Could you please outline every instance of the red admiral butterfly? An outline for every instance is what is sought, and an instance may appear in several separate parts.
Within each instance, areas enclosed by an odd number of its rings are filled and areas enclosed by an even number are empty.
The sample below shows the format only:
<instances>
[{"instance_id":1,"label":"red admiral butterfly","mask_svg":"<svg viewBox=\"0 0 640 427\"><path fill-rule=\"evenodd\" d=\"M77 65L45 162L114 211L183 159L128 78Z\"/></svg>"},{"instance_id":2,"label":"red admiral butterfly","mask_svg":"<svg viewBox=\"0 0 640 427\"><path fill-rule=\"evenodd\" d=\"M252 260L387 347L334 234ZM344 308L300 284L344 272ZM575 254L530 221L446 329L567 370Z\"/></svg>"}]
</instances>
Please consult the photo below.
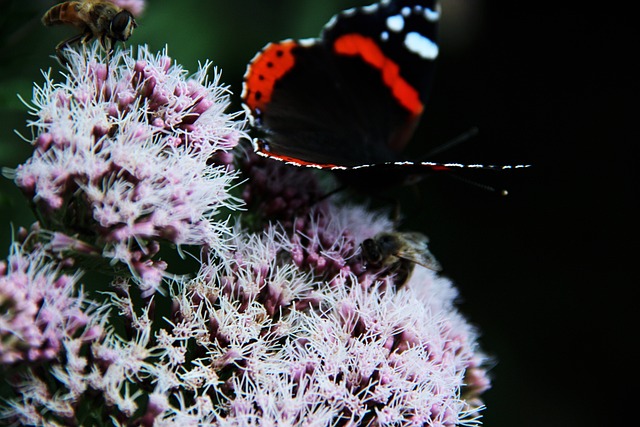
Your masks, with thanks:
<instances>
[{"instance_id":1,"label":"red admiral butterfly","mask_svg":"<svg viewBox=\"0 0 640 427\"><path fill-rule=\"evenodd\" d=\"M341 177L348 181L357 174L359 182L372 187L393 182L404 182L409 176L424 175L426 171L466 167L495 169L504 167L403 161L401 153L413 134L423 112L434 69L434 61L438 55L436 31L441 11L436 0L385 0L369 6L345 10L332 18L324 28L319 39L289 40L269 44L252 59L245 74L242 98L253 128L259 135L253 141L254 149L258 154L297 165L350 172Z\"/></svg>"}]
</instances>

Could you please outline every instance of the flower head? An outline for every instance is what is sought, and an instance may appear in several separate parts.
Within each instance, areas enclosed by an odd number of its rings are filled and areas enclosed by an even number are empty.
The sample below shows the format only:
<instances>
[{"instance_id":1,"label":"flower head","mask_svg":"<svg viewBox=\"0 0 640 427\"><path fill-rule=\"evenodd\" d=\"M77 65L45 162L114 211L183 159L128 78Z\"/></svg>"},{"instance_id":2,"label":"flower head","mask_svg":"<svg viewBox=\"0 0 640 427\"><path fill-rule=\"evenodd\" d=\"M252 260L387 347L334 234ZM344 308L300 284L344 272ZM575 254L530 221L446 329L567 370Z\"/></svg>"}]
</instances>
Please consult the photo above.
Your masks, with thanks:
<instances>
[{"instance_id":1,"label":"flower head","mask_svg":"<svg viewBox=\"0 0 640 427\"><path fill-rule=\"evenodd\" d=\"M319 425L347 422L357 425L479 425L480 392L488 387L481 354L476 351L476 332L458 313L453 303L458 294L448 280L438 277L435 272L419 267L404 287L397 289L388 283L388 278L367 278L366 283L348 270L334 270L330 280L323 278L329 269L316 276L307 265L296 266L291 259L292 240L278 226L272 226L255 235L236 228L233 250L203 263L200 273L191 280L177 282L172 288L174 311L170 324L156 336L157 346L147 372L157 385L154 394L163 406L147 413L160 425L202 425L235 425L306 422ZM358 208L341 216L344 227L379 229L387 220L372 216L362 217ZM176 389L173 400L167 393ZM158 394L165 393L166 399L159 399Z\"/></svg>"},{"instance_id":2,"label":"flower head","mask_svg":"<svg viewBox=\"0 0 640 427\"><path fill-rule=\"evenodd\" d=\"M244 185L242 196L252 214L256 216L258 224L262 221L277 221L286 228L290 227L296 218L305 218L312 208L325 204L319 201L323 195L323 191L317 178L310 169L296 168L259 156L253 152L239 157L240 168L244 176L248 177L248 182Z\"/></svg>"},{"instance_id":3,"label":"flower head","mask_svg":"<svg viewBox=\"0 0 640 427\"><path fill-rule=\"evenodd\" d=\"M21 244L14 243L7 261L0 262L0 349L0 364L11 364L22 361L31 362L48 361L56 357L67 340L81 336L94 336L98 331L89 329L92 322L91 306L78 291L79 274L70 275L63 273L57 265L45 255L45 251L40 248L30 251L24 250Z\"/></svg>"},{"instance_id":4,"label":"flower head","mask_svg":"<svg viewBox=\"0 0 640 427\"><path fill-rule=\"evenodd\" d=\"M15 182L34 203L44 227L64 233L95 247L109 262L127 266L134 275L142 278L143 293L149 295L157 288L167 266L156 258L160 240L179 245L198 245L222 249L229 232L225 222L213 220L225 208L236 208L239 202L228 192L235 175L227 166L211 164L212 156L232 149L242 135L243 122L235 120L237 115L224 113L229 105L227 88L219 84L219 72L210 83L207 77L208 63L190 77L164 53L152 55L146 47L140 47L136 58L131 50L117 51L108 68L95 43L86 55L68 50L70 64L64 82L55 82L47 73L45 84L34 91L32 112L38 118L30 123L34 136L34 155L14 171Z\"/></svg>"}]
</instances>

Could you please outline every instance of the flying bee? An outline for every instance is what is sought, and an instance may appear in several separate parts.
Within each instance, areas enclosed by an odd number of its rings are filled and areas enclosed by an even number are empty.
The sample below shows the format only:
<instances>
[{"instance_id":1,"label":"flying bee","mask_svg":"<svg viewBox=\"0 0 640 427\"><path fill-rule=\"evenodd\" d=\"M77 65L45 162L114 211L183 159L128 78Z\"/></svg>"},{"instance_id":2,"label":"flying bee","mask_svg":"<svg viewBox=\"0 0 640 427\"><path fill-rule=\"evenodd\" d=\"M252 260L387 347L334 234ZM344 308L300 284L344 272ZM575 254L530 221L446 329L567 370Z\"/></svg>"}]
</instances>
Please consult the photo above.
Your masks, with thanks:
<instances>
[{"instance_id":1,"label":"flying bee","mask_svg":"<svg viewBox=\"0 0 640 427\"><path fill-rule=\"evenodd\" d=\"M361 243L362 256L368 267L382 271L385 270L395 275L395 282L397 286L403 285L409 278L415 265L418 264L435 271L441 271L441 266L428 249L428 238L423 234L416 232L381 232L373 237L365 240Z\"/></svg>"},{"instance_id":2,"label":"flying bee","mask_svg":"<svg viewBox=\"0 0 640 427\"><path fill-rule=\"evenodd\" d=\"M82 0L80 1L68 1L55 5L44 14L42 21L45 26L62 25L70 25L79 29L81 33L62 41L56 47L56 54L62 64L67 64L67 60L62 54L62 49L78 42L85 44L95 38L99 40L101 46L107 53L107 63L113 50L112 44L116 41L126 41L131 35L137 24L132 14L127 10L122 8L107 0Z\"/></svg>"}]
</instances>

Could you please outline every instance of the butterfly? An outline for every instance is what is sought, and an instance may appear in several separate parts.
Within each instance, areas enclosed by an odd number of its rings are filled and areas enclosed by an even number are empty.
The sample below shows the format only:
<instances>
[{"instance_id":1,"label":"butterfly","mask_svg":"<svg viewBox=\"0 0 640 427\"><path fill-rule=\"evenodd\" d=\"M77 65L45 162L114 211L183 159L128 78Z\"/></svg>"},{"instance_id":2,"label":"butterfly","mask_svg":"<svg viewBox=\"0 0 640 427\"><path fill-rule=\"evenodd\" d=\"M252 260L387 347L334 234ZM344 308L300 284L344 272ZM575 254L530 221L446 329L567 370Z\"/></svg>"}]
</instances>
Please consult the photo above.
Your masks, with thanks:
<instances>
[{"instance_id":1,"label":"butterfly","mask_svg":"<svg viewBox=\"0 0 640 427\"><path fill-rule=\"evenodd\" d=\"M395 183L410 183L430 172L460 168L499 169L513 166L470 165L412 161L402 155L423 114L433 78L435 61L439 53L436 37L441 10L437 0L390 0L342 11L326 24L318 39L288 40L268 44L249 63L244 77L242 99L254 133L253 148L256 153L291 164L335 171L343 182L373 189Z\"/></svg>"}]
</instances>

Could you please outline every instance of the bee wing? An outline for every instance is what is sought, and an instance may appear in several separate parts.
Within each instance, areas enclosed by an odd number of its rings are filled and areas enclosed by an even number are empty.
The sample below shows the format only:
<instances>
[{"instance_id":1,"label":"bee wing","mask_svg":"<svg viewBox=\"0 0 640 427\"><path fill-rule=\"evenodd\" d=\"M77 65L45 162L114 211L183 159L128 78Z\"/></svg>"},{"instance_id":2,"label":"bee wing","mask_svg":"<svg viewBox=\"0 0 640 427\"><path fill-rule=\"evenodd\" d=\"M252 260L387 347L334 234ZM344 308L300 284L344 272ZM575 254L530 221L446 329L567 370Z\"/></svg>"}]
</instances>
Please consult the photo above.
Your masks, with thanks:
<instances>
[{"instance_id":1,"label":"bee wing","mask_svg":"<svg viewBox=\"0 0 640 427\"><path fill-rule=\"evenodd\" d=\"M424 246L426 247L429 242L429 240L427 236L421 233L417 232L402 232L399 233L404 241L413 246L417 248Z\"/></svg>"},{"instance_id":2,"label":"bee wing","mask_svg":"<svg viewBox=\"0 0 640 427\"><path fill-rule=\"evenodd\" d=\"M415 232L405 232L402 236L406 244L404 247L397 251L396 256L402 259L413 262L435 271L439 271L442 269L440 264L429 250L428 245L429 239L423 234Z\"/></svg>"}]
</instances>

